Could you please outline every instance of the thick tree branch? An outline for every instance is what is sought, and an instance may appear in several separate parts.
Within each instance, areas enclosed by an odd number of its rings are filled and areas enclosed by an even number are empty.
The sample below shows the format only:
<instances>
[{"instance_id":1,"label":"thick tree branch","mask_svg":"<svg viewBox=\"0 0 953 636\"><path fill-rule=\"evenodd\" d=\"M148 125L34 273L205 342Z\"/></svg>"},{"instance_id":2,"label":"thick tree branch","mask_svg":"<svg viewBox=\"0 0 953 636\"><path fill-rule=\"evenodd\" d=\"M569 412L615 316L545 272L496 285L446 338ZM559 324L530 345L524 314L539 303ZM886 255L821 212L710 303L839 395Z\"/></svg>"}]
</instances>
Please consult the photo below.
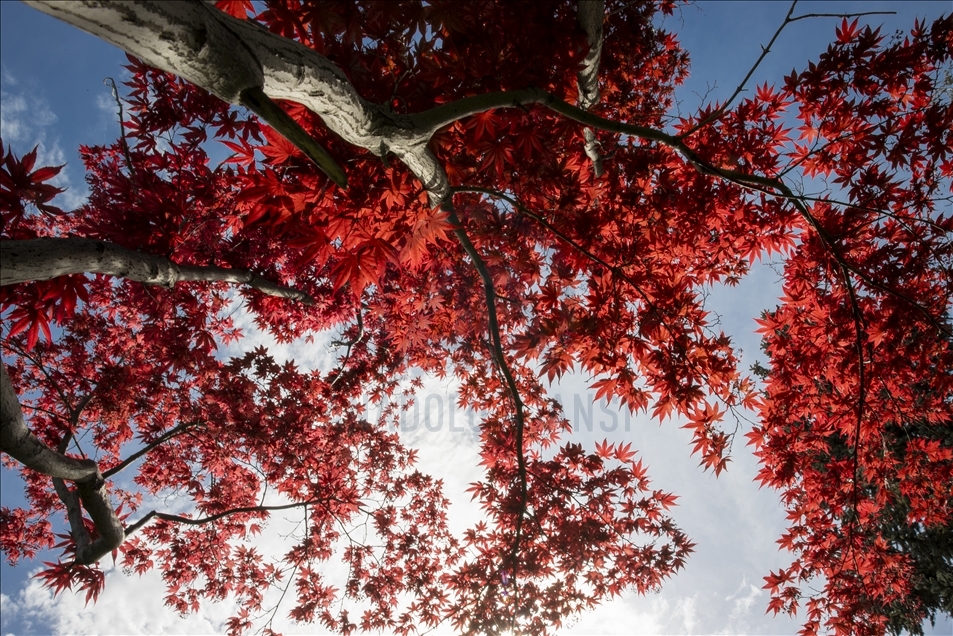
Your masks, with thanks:
<instances>
[{"instance_id":1,"label":"thick tree branch","mask_svg":"<svg viewBox=\"0 0 953 636\"><path fill-rule=\"evenodd\" d=\"M509 91L494 92L471 96L430 109L412 116L418 127L432 133L463 118L498 108L516 108L533 104L539 104L581 124L602 130L635 136L654 141L673 147L681 145L677 138L652 128L616 122L600 117L568 104L549 92L538 88L528 88Z\"/></svg>"},{"instance_id":2,"label":"thick tree branch","mask_svg":"<svg viewBox=\"0 0 953 636\"><path fill-rule=\"evenodd\" d=\"M229 103L239 104L243 90L263 87L263 70L253 52L227 23L219 18L220 11L202 2L118 2L31 1L25 3L88 32L146 61L157 68L174 73L194 84L200 86Z\"/></svg>"},{"instance_id":3,"label":"thick tree branch","mask_svg":"<svg viewBox=\"0 0 953 636\"><path fill-rule=\"evenodd\" d=\"M52 480L55 492L66 508L68 521L71 529L71 534L76 544L77 553L84 551L90 542L90 537L84 521L77 493L71 490L62 479L54 478ZM56 451L61 454L65 453L73 437L72 433L68 432L57 446Z\"/></svg>"},{"instance_id":4,"label":"thick tree branch","mask_svg":"<svg viewBox=\"0 0 953 636\"><path fill-rule=\"evenodd\" d=\"M432 207L437 207L450 195L446 172L426 146L434 132L459 118L494 108L556 99L543 91L499 93L469 98L415 115L401 115L362 99L340 68L312 49L268 31L253 22L239 20L198 3L133 1L125 2L57 2L50 0L27 0L27 4L96 35L159 68L178 75L231 103L241 103L252 94L294 101L317 113L329 128L350 143L379 155L391 152L404 162L427 190Z\"/></svg>"},{"instance_id":5,"label":"thick tree branch","mask_svg":"<svg viewBox=\"0 0 953 636\"><path fill-rule=\"evenodd\" d=\"M236 270L211 266L179 265L164 257L133 251L113 243L80 238L42 238L17 241L0 241L0 286L49 279L68 274L87 273L101 273L125 278L143 283L171 287L177 282L190 281L219 281L247 285L266 294L311 303L311 297L303 292L277 284L247 270Z\"/></svg>"},{"instance_id":6,"label":"thick tree branch","mask_svg":"<svg viewBox=\"0 0 953 636\"><path fill-rule=\"evenodd\" d=\"M347 183L343 171L324 149L262 91L264 81L262 68L253 49L245 44L242 33L235 30L233 22L241 22L203 2L64 2L54 1L26 2L31 6L80 28L146 61L155 67L174 73L230 103L243 105L254 112L297 147L336 183L343 188Z\"/></svg>"},{"instance_id":7,"label":"thick tree branch","mask_svg":"<svg viewBox=\"0 0 953 636\"><path fill-rule=\"evenodd\" d=\"M84 521L77 493L69 489L64 480L57 478L52 479L55 492L65 507L67 512L67 517L70 527L70 533L76 544L76 550L77 554L85 551L90 543L90 537Z\"/></svg>"},{"instance_id":8,"label":"thick tree branch","mask_svg":"<svg viewBox=\"0 0 953 636\"><path fill-rule=\"evenodd\" d=\"M122 525L112 508L105 490L105 480L93 460L71 458L51 448L33 434L26 425L16 392L9 377L4 364L0 363L0 449L27 467L60 480L68 480L76 482L78 495L84 507L101 535L88 544L82 541L82 533L74 534L77 541L76 562L80 564L92 564L120 545L124 539ZM74 521L75 512L70 510L70 495L63 499L67 506L71 525L76 530L77 526Z\"/></svg>"},{"instance_id":9,"label":"thick tree branch","mask_svg":"<svg viewBox=\"0 0 953 636\"><path fill-rule=\"evenodd\" d=\"M582 62L582 66L577 75L579 91L578 103L580 108L586 110L598 102L600 98L598 79L603 40L603 24L605 9L605 0L579 0L577 10L577 19L582 30L586 33L589 50Z\"/></svg>"},{"instance_id":10,"label":"thick tree branch","mask_svg":"<svg viewBox=\"0 0 953 636\"><path fill-rule=\"evenodd\" d=\"M178 75L230 103L247 105L281 132L281 123L256 105L255 101L285 99L302 104L321 117L328 127L348 142L376 154L393 153L407 164L428 190L436 207L446 195L443 178L435 171L436 161L425 147L430 137L416 128L410 119L364 100L353 87L342 70L323 56L302 44L272 33L255 23L237 19L200 2L160 2L141 0L114 2L27 0L27 4L84 30L138 57L150 65ZM301 139L288 139L294 143L302 143Z\"/></svg>"},{"instance_id":11,"label":"thick tree branch","mask_svg":"<svg viewBox=\"0 0 953 636\"><path fill-rule=\"evenodd\" d=\"M578 106L584 110L588 110L599 101L600 95L598 80L599 69L603 40L603 24L605 9L605 0L578 0L577 17L581 28L586 33L589 49L577 77L579 97ZM603 174L602 160L594 130L587 127L584 131L585 152L593 163L593 172L597 178Z\"/></svg>"},{"instance_id":12,"label":"thick tree branch","mask_svg":"<svg viewBox=\"0 0 953 636\"><path fill-rule=\"evenodd\" d=\"M84 550L77 549L75 563L83 565L88 565L94 563L121 545L125 539L124 529L121 521L116 514L106 491L105 481L97 470L95 479L80 482L76 482L77 491L84 507L95 526L100 536L87 545Z\"/></svg>"},{"instance_id":13,"label":"thick tree branch","mask_svg":"<svg viewBox=\"0 0 953 636\"><path fill-rule=\"evenodd\" d=\"M26 425L16 392L6 370L6 365L0 363L0 449L29 468L57 478L73 481L94 480L98 470L96 463L92 460L71 458L57 452L34 435Z\"/></svg>"}]
</instances>

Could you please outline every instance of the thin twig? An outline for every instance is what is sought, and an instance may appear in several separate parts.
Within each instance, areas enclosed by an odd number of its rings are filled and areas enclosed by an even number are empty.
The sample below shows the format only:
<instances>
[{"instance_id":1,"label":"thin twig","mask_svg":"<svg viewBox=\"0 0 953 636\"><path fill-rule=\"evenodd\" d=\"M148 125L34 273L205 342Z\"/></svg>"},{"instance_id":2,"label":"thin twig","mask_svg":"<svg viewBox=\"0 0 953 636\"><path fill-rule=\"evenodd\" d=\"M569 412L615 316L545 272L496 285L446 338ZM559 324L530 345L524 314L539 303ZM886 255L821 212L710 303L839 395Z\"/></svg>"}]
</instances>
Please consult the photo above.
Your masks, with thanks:
<instances>
[{"instance_id":1,"label":"thin twig","mask_svg":"<svg viewBox=\"0 0 953 636\"><path fill-rule=\"evenodd\" d=\"M793 21L791 18L798 0L794 0L791 5L785 18L772 37L767 45L762 47L762 53L733 93L724 104L713 112L703 120L695 125L686 132L679 135L679 139L684 139L690 136L708 124L714 121L724 115L730 105L745 88L747 83L761 63L770 51L772 46L775 42L785 27Z\"/></svg>"},{"instance_id":2,"label":"thin twig","mask_svg":"<svg viewBox=\"0 0 953 636\"><path fill-rule=\"evenodd\" d=\"M135 181L136 173L132 163L130 151L125 134L124 117L124 110L115 81L111 76L103 79L104 84L111 87L112 95L118 109L118 115L120 127L120 140L123 151L125 161L131 178Z\"/></svg>"},{"instance_id":3,"label":"thin twig","mask_svg":"<svg viewBox=\"0 0 953 636\"><path fill-rule=\"evenodd\" d=\"M157 518L166 521L188 525L201 525L213 522L225 517L236 514L251 513L256 513L285 510L321 502L320 498L283 505L267 506L258 505L254 506L234 508L211 516L194 519L173 514L158 512L154 510L149 512L143 518L127 527L125 533L127 538L153 518Z\"/></svg>"},{"instance_id":4,"label":"thin twig","mask_svg":"<svg viewBox=\"0 0 953 636\"><path fill-rule=\"evenodd\" d=\"M2 344L11 351L31 361L41 372L59 395L68 413L73 413L73 407L70 401L60 387L61 382L54 380L44 365L33 356L29 351L22 348L9 340L5 340ZM61 416L57 414L58 417L63 417Z\"/></svg>"},{"instance_id":5,"label":"thin twig","mask_svg":"<svg viewBox=\"0 0 953 636\"><path fill-rule=\"evenodd\" d=\"M287 582L283 588L280 596L274 607L268 620L259 631L260 632L267 628L271 633L275 633L271 629L275 616L283 601L289 588L293 582L301 563L301 559L299 558L294 562L291 574L288 577ZM304 522L305 528L307 531L308 515L308 506L304 505Z\"/></svg>"},{"instance_id":6,"label":"thin twig","mask_svg":"<svg viewBox=\"0 0 953 636\"><path fill-rule=\"evenodd\" d=\"M831 13L814 13L791 17L793 13L798 0L794 0L791 5L785 18L772 37L767 46L763 46L761 54L734 92L725 103L700 122L686 132L678 135L678 139L684 139L690 136L708 124L723 116L730 105L745 88L748 81L770 51L772 46L787 25L805 19L819 17L838 17L845 18L872 15L896 15L894 11L874 11L868 12L835 14Z\"/></svg>"},{"instance_id":7,"label":"thin twig","mask_svg":"<svg viewBox=\"0 0 953 636\"><path fill-rule=\"evenodd\" d=\"M350 358L352 352L352 348L363 340L365 336L362 314L362 305L359 304L356 313L356 323L358 328L358 332L354 337L349 340L344 342L336 340L331 343L336 346L346 346L346 353L341 364L341 369L329 386L333 386L343 377L345 368Z\"/></svg>"},{"instance_id":8,"label":"thin twig","mask_svg":"<svg viewBox=\"0 0 953 636\"><path fill-rule=\"evenodd\" d=\"M871 12L848 13L814 13L801 15L791 19L790 22L794 22L799 20L818 17L835 17L844 18L859 17L871 15L895 15L898 13L894 11L869 11Z\"/></svg>"},{"instance_id":9,"label":"thin twig","mask_svg":"<svg viewBox=\"0 0 953 636\"><path fill-rule=\"evenodd\" d=\"M107 479L120 472L140 458L150 452L163 443L174 437L182 434L192 427L200 423L196 421L191 421L182 424L170 430L143 448L136 452L118 464L103 473L103 477Z\"/></svg>"}]
</instances>

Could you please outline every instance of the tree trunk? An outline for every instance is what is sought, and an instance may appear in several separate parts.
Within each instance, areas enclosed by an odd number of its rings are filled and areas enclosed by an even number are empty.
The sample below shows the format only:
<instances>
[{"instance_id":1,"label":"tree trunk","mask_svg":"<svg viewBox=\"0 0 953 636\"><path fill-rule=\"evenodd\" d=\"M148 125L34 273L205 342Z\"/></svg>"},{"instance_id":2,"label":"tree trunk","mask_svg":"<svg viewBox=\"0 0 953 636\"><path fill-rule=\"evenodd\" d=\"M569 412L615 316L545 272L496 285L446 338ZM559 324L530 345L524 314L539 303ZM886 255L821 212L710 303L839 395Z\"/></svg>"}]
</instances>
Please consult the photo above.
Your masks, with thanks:
<instances>
[{"instance_id":1,"label":"tree trunk","mask_svg":"<svg viewBox=\"0 0 953 636\"><path fill-rule=\"evenodd\" d=\"M369 103L361 97L340 68L319 53L302 44L270 32L253 22L238 19L203 2L131 0L79 1L25 0L26 4L84 30L136 56L151 65L177 75L233 104L243 103L242 93L256 92L269 98L298 102L320 116L327 127L348 142L380 156L392 153L405 163L426 189L433 207L440 206L450 195L450 184L444 169L427 146L432 135L447 122L433 117L431 112L408 115L396 113L386 106ZM598 65L602 40L603 0L582 0L579 7L579 22L591 46L579 79L581 91L594 103L598 96ZM599 157L594 134L587 135L587 153ZM538 90L539 96L532 101L542 102L548 95ZM449 112L445 105L438 108L442 114Z\"/></svg>"}]
</instances>

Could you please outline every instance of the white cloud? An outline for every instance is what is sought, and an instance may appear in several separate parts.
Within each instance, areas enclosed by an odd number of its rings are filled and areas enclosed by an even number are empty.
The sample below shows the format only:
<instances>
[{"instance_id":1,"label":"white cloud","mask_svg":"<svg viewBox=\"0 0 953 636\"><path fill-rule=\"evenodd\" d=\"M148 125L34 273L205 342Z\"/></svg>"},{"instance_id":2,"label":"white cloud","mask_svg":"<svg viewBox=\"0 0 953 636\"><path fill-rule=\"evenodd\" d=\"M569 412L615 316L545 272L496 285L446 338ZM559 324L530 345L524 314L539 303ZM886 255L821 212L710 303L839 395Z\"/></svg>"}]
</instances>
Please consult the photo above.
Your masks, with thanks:
<instances>
[{"instance_id":1,"label":"white cloud","mask_svg":"<svg viewBox=\"0 0 953 636\"><path fill-rule=\"evenodd\" d=\"M311 341L305 336L288 343L280 343L269 333L262 330L255 324L254 317L246 308L240 295L232 292L230 308L225 312L230 314L235 327L241 330L242 338L221 350L221 355L226 358L239 356L260 346L266 348L279 365L292 360L302 372L316 370L327 372L335 366L339 357L344 353L343 349L331 345L335 335L330 331L310 335Z\"/></svg>"},{"instance_id":2,"label":"white cloud","mask_svg":"<svg viewBox=\"0 0 953 636\"><path fill-rule=\"evenodd\" d=\"M36 579L32 579L13 599L3 596L4 622L15 622L26 633L42 633L49 628L58 634L98 633L103 634L214 634L223 632L223 624L234 609L226 604L206 603L199 614L182 617L163 605L165 586L157 572L151 572L141 577L128 578L110 564L103 563L106 574L106 587L96 603L85 604L85 594L68 591L55 596Z\"/></svg>"},{"instance_id":3,"label":"white cloud","mask_svg":"<svg viewBox=\"0 0 953 636\"><path fill-rule=\"evenodd\" d=\"M26 101L20 96L8 96L5 91L2 98L3 107L0 111L0 135L7 144L16 142L25 136L24 130L24 126L19 118L20 114L26 111Z\"/></svg>"},{"instance_id":4,"label":"white cloud","mask_svg":"<svg viewBox=\"0 0 953 636\"><path fill-rule=\"evenodd\" d=\"M762 601L762 597L766 595L765 591L753 585L749 584L747 594L739 598L734 599L734 608L731 614L731 618L739 620L747 617L756 606L756 604Z\"/></svg>"},{"instance_id":5,"label":"white cloud","mask_svg":"<svg viewBox=\"0 0 953 636\"><path fill-rule=\"evenodd\" d=\"M55 132L58 119L46 100L33 92L4 68L0 74L0 104L0 132L6 149L11 149L20 156L31 150L34 146L38 147L36 167L68 164L67 155L62 148L59 137ZM49 183L67 190L54 199L53 203L67 211L73 210L86 201L88 194L85 182L74 183L70 176L72 167L68 165Z\"/></svg>"},{"instance_id":6,"label":"white cloud","mask_svg":"<svg viewBox=\"0 0 953 636\"><path fill-rule=\"evenodd\" d=\"M6 143L35 143L45 136L45 129L56 124L57 118L44 99L20 91L13 93L8 91L6 87L7 81L4 81L0 99L3 103L3 108L0 112L0 131ZM9 73L3 73L4 80L10 77ZM15 86L17 82L10 82Z\"/></svg>"},{"instance_id":7,"label":"white cloud","mask_svg":"<svg viewBox=\"0 0 953 636\"><path fill-rule=\"evenodd\" d=\"M561 632L566 635L594 635L625 634L635 636L652 636L663 633L667 613L669 609L667 601L660 599L653 599L657 602L646 608L637 608L628 595L605 603L592 612L584 615Z\"/></svg>"},{"instance_id":8,"label":"white cloud","mask_svg":"<svg viewBox=\"0 0 953 636\"><path fill-rule=\"evenodd\" d=\"M683 599L679 607L678 612L682 619L682 624L686 633L695 633L695 628L697 624L696 615L696 597L691 597L689 598Z\"/></svg>"},{"instance_id":9,"label":"white cloud","mask_svg":"<svg viewBox=\"0 0 953 636\"><path fill-rule=\"evenodd\" d=\"M7 66L0 65L0 82L5 85L12 86L17 85L17 81L13 74L5 67Z\"/></svg>"}]
</instances>

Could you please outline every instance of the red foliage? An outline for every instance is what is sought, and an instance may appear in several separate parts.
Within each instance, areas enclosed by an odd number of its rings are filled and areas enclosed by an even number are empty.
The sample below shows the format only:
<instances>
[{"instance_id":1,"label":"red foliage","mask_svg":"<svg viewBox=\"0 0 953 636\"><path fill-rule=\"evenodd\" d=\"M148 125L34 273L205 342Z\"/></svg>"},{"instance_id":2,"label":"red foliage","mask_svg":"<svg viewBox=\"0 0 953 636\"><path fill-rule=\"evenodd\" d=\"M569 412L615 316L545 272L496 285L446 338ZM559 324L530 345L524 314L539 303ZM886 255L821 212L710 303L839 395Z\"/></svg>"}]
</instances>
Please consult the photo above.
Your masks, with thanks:
<instances>
[{"instance_id":1,"label":"red foliage","mask_svg":"<svg viewBox=\"0 0 953 636\"><path fill-rule=\"evenodd\" d=\"M245 609L228 624L232 633L249 629L268 587L294 587L292 617L347 634L357 627L411 633L448 621L457 629L544 631L624 590L650 591L683 565L693 545L665 513L676 497L652 488L632 448L601 443L593 452L558 440L568 425L541 382L576 370L591 375L597 396L686 422L704 468L724 471L731 437L719 424L728 409L758 408L762 421L748 434L763 465L761 481L782 491L793 524L781 543L796 554L792 567L766 578L773 611L793 611L802 595L796 585L823 575L824 592L809 600L805 631L877 632L883 618L859 597L888 603L908 589L910 568L869 523L892 498L902 497L919 524L949 524L953 463L950 448L926 440L898 455L881 443L884 427L920 422L941 428L953 422L953 350L949 333L953 217L937 203L953 176L953 110L937 91L935 70L950 60L951 19L917 27L905 41L885 44L877 34L845 22L827 54L778 89L765 86L700 128L713 109L673 124L665 115L688 64L673 35L652 27L653 3L608 1L598 115L661 130L671 124L709 170L702 170L671 149L633 137L599 133L606 173L596 179L577 125L542 107L500 109L457 121L430 142L456 188L460 227L427 205L426 194L407 169L346 145L300 105L283 105L347 170L349 190L336 189L283 138L201 90L131 59L125 145L82 149L92 191L88 203L66 216L49 205L56 168L33 169L35 153L2 160L3 239L77 234L168 257L179 263L248 269L313 296L310 307L240 290L245 305L280 342L336 328L351 342L337 369L322 374L277 364L262 348L222 361L218 347L240 337L228 317L229 287L195 282L164 290L93 275L4 288L5 349L33 431L51 446L85 431L107 478L138 450L135 479L109 492L141 518L143 498L177 493L195 504L188 515L157 514L121 547L123 565L131 571L162 570L171 607L187 613L206 600L234 594ZM364 98L411 114L473 94L538 86L572 102L586 42L576 23L575 3L415 2L302 3L273 1L255 20L318 51L340 66ZM486 518L459 538L449 533L440 482L413 469L414 458L393 433L402 381L416 370L456 377L464 403L487 414L480 429L483 479L470 488ZM727 336L711 330L703 304L706 286L744 276L752 259L775 252L785 255L785 298L760 321L772 363L763 397L741 372ZM2 511L2 547L12 562L53 544L48 519L61 508L48 477L25 470L31 509ZM271 514L260 500L265 485L285 504L302 508L303 526L286 556L259 555L248 541ZM838 193L799 203L710 174L718 169L775 178L793 171L829 178ZM484 259L498 298L499 337L523 407L524 425L490 344L484 286L453 235L462 228ZM40 575L56 590L79 583L93 599L103 584L99 570L65 562ZM319 571L341 542L350 573L342 589L332 588ZM797 141L780 124L784 109L794 109L804 125ZM368 423L361 413L364 394L382 406L382 420ZM220 8L242 18L255 9L248 1L221 1ZM216 168L205 153L219 141L234 155ZM338 609L342 596L362 607L360 619ZM835 438L850 450L839 460L827 452ZM374 540L357 543L347 531L360 525Z\"/></svg>"},{"instance_id":2,"label":"red foliage","mask_svg":"<svg viewBox=\"0 0 953 636\"><path fill-rule=\"evenodd\" d=\"M882 634L887 623L881 608L905 599L911 591L911 563L888 541L877 522L887 509L900 505L909 510L907 523L925 528L949 526L953 517L953 449L936 437L953 425L953 343L950 314L953 285L949 270L953 217L949 212L950 176L953 172L952 108L935 93L936 69L950 62L953 25L949 16L929 28L919 23L907 39L886 44L876 31L843 22L837 40L809 71L787 77L785 92L797 107L806 144L791 155L811 175L824 175L845 192L850 208L818 200L810 209L823 232L806 234L786 264L783 304L759 320L771 362L761 424L748 434L762 462L761 482L781 490L792 526L779 542L798 556L788 571L766 577L773 611L792 611L803 599L798 585L823 576L823 592L808 597L804 633L815 633L825 626L837 633ZM897 446L894 437L912 440ZM924 440L912 431L926 431Z\"/></svg>"}]
</instances>

